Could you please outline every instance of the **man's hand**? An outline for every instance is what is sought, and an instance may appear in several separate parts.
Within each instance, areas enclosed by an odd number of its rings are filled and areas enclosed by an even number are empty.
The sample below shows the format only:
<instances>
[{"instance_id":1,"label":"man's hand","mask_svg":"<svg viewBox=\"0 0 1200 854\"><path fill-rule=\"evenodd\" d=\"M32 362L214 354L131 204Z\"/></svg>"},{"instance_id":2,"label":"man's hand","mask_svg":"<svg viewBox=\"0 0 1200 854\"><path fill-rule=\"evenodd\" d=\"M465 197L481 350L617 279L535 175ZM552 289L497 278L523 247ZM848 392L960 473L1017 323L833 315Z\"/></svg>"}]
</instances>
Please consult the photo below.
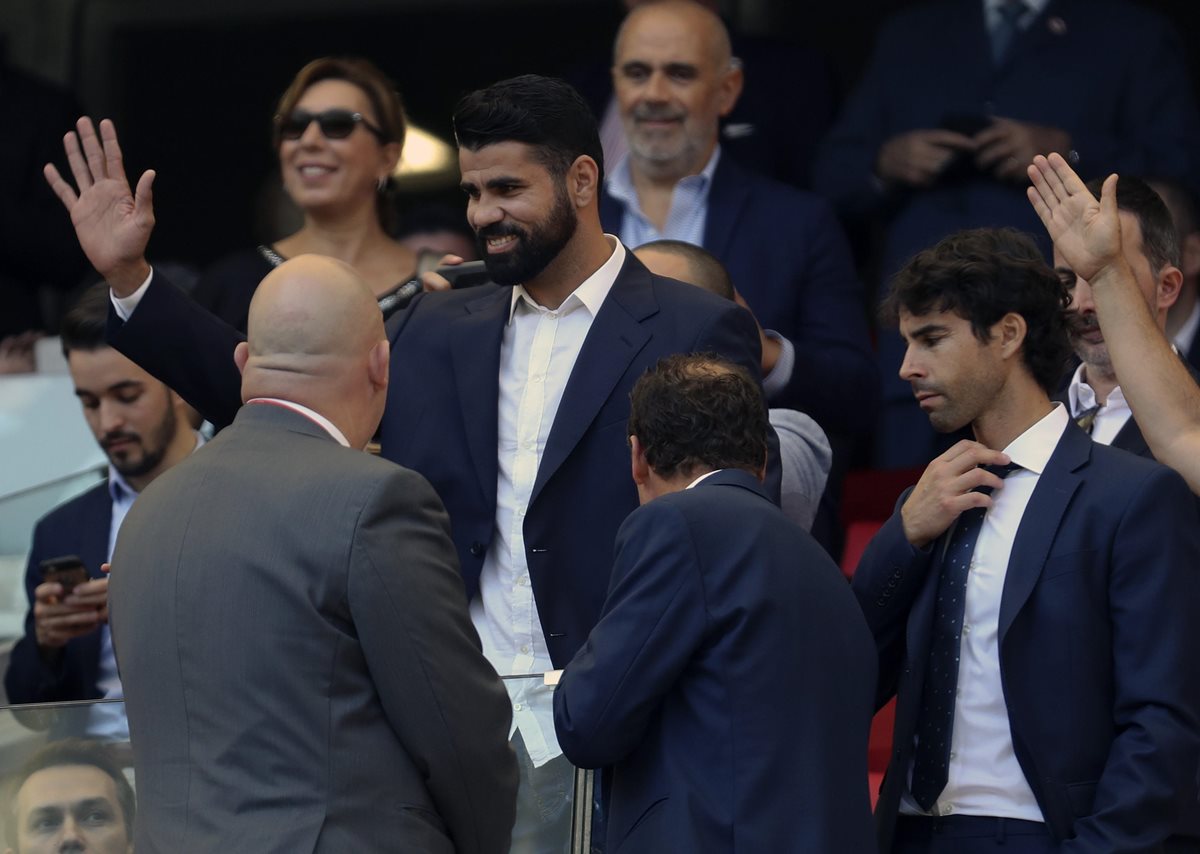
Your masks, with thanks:
<instances>
[{"instance_id":1,"label":"man's hand","mask_svg":"<svg viewBox=\"0 0 1200 854\"><path fill-rule=\"evenodd\" d=\"M449 290L453 287L449 280L432 270L420 274L419 278L423 286L423 290L427 292ZM439 261L437 267L456 266L465 262L463 258L453 254L446 254Z\"/></svg>"},{"instance_id":2,"label":"man's hand","mask_svg":"<svg viewBox=\"0 0 1200 854\"><path fill-rule=\"evenodd\" d=\"M1116 198L1117 175L1110 175L1103 184L1099 203L1073 170L1059 154L1052 153L1047 157L1037 155L1027 170L1033 185L1027 189L1027 195L1062 258L1078 276L1091 283L1104 271L1119 271L1128 265L1121 250L1120 222Z\"/></svg>"},{"instance_id":3,"label":"man's hand","mask_svg":"<svg viewBox=\"0 0 1200 854\"><path fill-rule=\"evenodd\" d=\"M64 147L79 193L63 178L53 164L46 164L43 171L46 179L69 213L81 247L91 263L119 297L130 296L145 280L151 271L143 255L154 225L151 189L155 174L151 169L143 173L138 181L135 194L131 194L114 125L109 119L101 120L99 138L89 117L80 117L76 130L65 134Z\"/></svg>"},{"instance_id":4,"label":"man's hand","mask_svg":"<svg viewBox=\"0 0 1200 854\"><path fill-rule=\"evenodd\" d=\"M1001 487L1003 482L1000 477L979 467L985 465L1006 465L1009 461L1008 456L974 441L963 440L930 463L902 508L901 515L905 536L913 546L921 549L946 531L962 512L974 507L991 507L991 497L973 490L980 486Z\"/></svg>"},{"instance_id":5,"label":"man's hand","mask_svg":"<svg viewBox=\"0 0 1200 854\"><path fill-rule=\"evenodd\" d=\"M980 170L991 173L999 180L1022 183L1026 180L1026 169L1036 154L1053 151L1066 152L1070 147L1070 137L1065 131L1052 127L1035 125L997 116L990 126L979 132L974 138L976 164Z\"/></svg>"},{"instance_id":6,"label":"man's hand","mask_svg":"<svg viewBox=\"0 0 1200 854\"><path fill-rule=\"evenodd\" d=\"M876 163L876 173L883 180L916 187L927 187L934 183L941 173L959 151L974 151L976 143L970 138L954 131L939 129L912 130L886 140L881 148Z\"/></svg>"},{"instance_id":7,"label":"man's hand","mask_svg":"<svg viewBox=\"0 0 1200 854\"><path fill-rule=\"evenodd\" d=\"M107 597L108 578L90 580L75 587L71 594L63 598L63 586L56 582L45 582L35 588L34 617L36 639L39 646L48 649L60 648L73 639L87 634L108 620Z\"/></svg>"}]
</instances>

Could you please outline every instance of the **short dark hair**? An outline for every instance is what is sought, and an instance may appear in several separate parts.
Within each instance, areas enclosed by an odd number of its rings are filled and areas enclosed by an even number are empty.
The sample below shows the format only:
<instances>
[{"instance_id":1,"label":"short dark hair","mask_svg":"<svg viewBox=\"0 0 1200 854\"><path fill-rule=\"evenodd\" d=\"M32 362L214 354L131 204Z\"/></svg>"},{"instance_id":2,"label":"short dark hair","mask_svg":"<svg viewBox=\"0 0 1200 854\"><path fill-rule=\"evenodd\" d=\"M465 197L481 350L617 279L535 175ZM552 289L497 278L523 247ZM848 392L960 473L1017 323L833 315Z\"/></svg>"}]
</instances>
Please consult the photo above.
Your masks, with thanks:
<instances>
[{"instance_id":1,"label":"short dark hair","mask_svg":"<svg viewBox=\"0 0 1200 854\"><path fill-rule=\"evenodd\" d=\"M672 239L661 239L638 246L638 250L654 250L682 258L689 266L691 277L688 282L728 300L734 300L735 289L732 280L726 268L714 255L703 248L684 241Z\"/></svg>"},{"instance_id":2,"label":"short dark hair","mask_svg":"<svg viewBox=\"0 0 1200 854\"><path fill-rule=\"evenodd\" d=\"M1146 181L1160 196L1170 212L1180 239L1200 229L1200 218L1197 213L1198 207L1195 193L1177 180L1151 177Z\"/></svg>"},{"instance_id":3,"label":"short dark hair","mask_svg":"<svg viewBox=\"0 0 1200 854\"><path fill-rule=\"evenodd\" d=\"M16 850L19 818L16 814L17 794L26 781L35 773L49 768L78 765L95 767L114 780L119 806L123 815L128 840L133 838L136 807L135 793L108 745L99 741L69 738L48 743L25 761L9 780L7 790L8 811L5 834L8 846Z\"/></svg>"},{"instance_id":4,"label":"short dark hair","mask_svg":"<svg viewBox=\"0 0 1200 854\"><path fill-rule=\"evenodd\" d=\"M1025 318L1027 331L1022 347L1022 360L1037 383L1050 393L1061 376L1071 351L1066 332L1066 309L1069 304L1069 292L1063 279L1047 264L1032 238L1014 229L983 228L956 232L913 257L894 277L890 293L881 306L881 318L894 324L902 310L917 316L936 311L950 311L968 320L977 339L989 342L992 327L1011 311Z\"/></svg>"},{"instance_id":5,"label":"short dark hair","mask_svg":"<svg viewBox=\"0 0 1200 854\"><path fill-rule=\"evenodd\" d=\"M603 153L596 121L587 103L571 85L557 78L528 74L504 80L464 96L456 105L453 116L454 133L459 146L471 151L502 142L519 142L533 146L541 163L557 178L562 178L578 157L585 155L596 161L601 182L604 175Z\"/></svg>"},{"instance_id":6,"label":"short dark hair","mask_svg":"<svg viewBox=\"0 0 1200 854\"><path fill-rule=\"evenodd\" d=\"M701 469L740 468L757 474L767 458L768 422L760 386L743 368L712 353L671 355L662 359L639 379L632 390L628 434L639 439L649 465L660 477L689 476Z\"/></svg>"},{"instance_id":7,"label":"short dark hair","mask_svg":"<svg viewBox=\"0 0 1200 854\"><path fill-rule=\"evenodd\" d=\"M106 330L110 305L109 286L102 281L85 289L64 316L60 329L61 347L65 358L72 350L85 351L95 351L109 346L106 340Z\"/></svg>"},{"instance_id":8,"label":"short dark hair","mask_svg":"<svg viewBox=\"0 0 1200 854\"><path fill-rule=\"evenodd\" d=\"M1121 175L1118 181L1116 195L1118 209L1132 214L1138 222L1142 236L1143 251L1150 263L1151 269L1156 273L1168 265L1179 266L1181 259L1179 235L1169 209L1156 191L1140 177ZM1098 199L1103 184L1103 179L1088 182L1088 188Z\"/></svg>"}]
</instances>

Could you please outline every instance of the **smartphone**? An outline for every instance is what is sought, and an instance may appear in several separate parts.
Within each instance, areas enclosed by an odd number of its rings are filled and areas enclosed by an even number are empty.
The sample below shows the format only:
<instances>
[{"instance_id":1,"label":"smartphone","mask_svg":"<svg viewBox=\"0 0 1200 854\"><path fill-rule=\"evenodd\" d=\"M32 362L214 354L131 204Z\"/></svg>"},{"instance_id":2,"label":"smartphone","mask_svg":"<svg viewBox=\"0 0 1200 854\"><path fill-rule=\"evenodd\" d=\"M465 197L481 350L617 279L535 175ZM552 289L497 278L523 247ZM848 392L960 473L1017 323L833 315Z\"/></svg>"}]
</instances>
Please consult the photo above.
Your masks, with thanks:
<instances>
[{"instance_id":1,"label":"smartphone","mask_svg":"<svg viewBox=\"0 0 1200 854\"><path fill-rule=\"evenodd\" d=\"M65 555L41 561L39 565L43 582L56 582L62 586L64 598L72 592L76 585L81 584L89 580L89 574L86 567L80 558L75 555Z\"/></svg>"},{"instance_id":2,"label":"smartphone","mask_svg":"<svg viewBox=\"0 0 1200 854\"><path fill-rule=\"evenodd\" d=\"M457 289L481 285L491 281L486 269L484 261L478 260L463 263L458 265L437 267L435 272L449 281L452 288Z\"/></svg>"}]
</instances>

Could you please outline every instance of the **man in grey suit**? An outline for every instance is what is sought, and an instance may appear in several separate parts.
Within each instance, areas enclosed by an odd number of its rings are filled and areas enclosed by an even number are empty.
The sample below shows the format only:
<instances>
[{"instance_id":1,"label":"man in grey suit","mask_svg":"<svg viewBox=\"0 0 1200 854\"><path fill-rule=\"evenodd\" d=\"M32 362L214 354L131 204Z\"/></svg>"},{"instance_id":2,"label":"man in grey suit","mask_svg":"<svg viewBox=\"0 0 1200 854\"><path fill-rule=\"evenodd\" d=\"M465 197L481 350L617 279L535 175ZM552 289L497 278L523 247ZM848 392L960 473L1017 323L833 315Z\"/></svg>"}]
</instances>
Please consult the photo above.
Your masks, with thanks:
<instances>
[{"instance_id":1,"label":"man in grey suit","mask_svg":"<svg viewBox=\"0 0 1200 854\"><path fill-rule=\"evenodd\" d=\"M118 537L110 587L110 616L117 658L124 681L140 804L135 850L148 852L507 852L518 776L508 737L511 713L505 689L483 655L470 619L445 511L430 485L416 473L361 452L380 420L387 387L389 352L380 314L366 286L350 267L331 259L304 255L277 268L261 284L250 307L249 338L232 354L242 374L243 409L207 449L153 484L153 500L139 501Z\"/></svg>"}]
</instances>

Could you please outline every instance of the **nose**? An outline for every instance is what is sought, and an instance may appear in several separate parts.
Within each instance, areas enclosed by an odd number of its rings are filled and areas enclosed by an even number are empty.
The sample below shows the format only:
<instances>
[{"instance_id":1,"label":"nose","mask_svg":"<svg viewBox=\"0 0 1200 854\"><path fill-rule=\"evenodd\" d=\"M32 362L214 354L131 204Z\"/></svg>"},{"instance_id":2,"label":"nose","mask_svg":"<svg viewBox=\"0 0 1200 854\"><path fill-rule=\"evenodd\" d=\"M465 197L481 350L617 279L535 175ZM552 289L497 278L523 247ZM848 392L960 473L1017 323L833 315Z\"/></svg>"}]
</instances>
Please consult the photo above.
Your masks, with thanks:
<instances>
[{"instance_id":1,"label":"nose","mask_svg":"<svg viewBox=\"0 0 1200 854\"><path fill-rule=\"evenodd\" d=\"M665 74L657 70L650 73L643 88L643 97L645 100L657 103L665 102L668 98L668 93Z\"/></svg>"},{"instance_id":2,"label":"nose","mask_svg":"<svg viewBox=\"0 0 1200 854\"><path fill-rule=\"evenodd\" d=\"M1081 313L1095 313L1095 307L1092 292L1089 284L1081 278L1077 277L1071 293L1071 301L1069 307L1072 310Z\"/></svg>"},{"instance_id":3,"label":"nose","mask_svg":"<svg viewBox=\"0 0 1200 854\"><path fill-rule=\"evenodd\" d=\"M907 346L905 352L899 371L899 375L902 380L910 382L923 376L924 372L915 356L913 354L913 347Z\"/></svg>"},{"instance_id":4,"label":"nose","mask_svg":"<svg viewBox=\"0 0 1200 854\"><path fill-rule=\"evenodd\" d=\"M499 205L485 199L481 198L468 201L468 219L473 228L477 231L487 226L501 221L504 217L503 209Z\"/></svg>"},{"instance_id":5,"label":"nose","mask_svg":"<svg viewBox=\"0 0 1200 854\"><path fill-rule=\"evenodd\" d=\"M75 852L84 850L84 842L80 826L74 816L68 814L64 819L60 833L59 852Z\"/></svg>"},{"instance_id":6,"label":"nose","mask_svg":"<svg viewBox=\"0 0 1200 854\"><path fill-rule=\"evenodd\" d=\"M124 426L126 421L124 405L106 398L99 403L100 426L103 433L109 433Z\"/></svg>"},{"instance_id":7,"label":"nose","mask_svg":"<svg viewBox=\"0 0 1200 854\"><path fill-rule=\"evenodd\" d=\"M324 143L324 136L320 129L319 123L315 120L310 120L300 137L298 141L302 146L311 148L318 146Z\"/></svg>"}]
</instances>

